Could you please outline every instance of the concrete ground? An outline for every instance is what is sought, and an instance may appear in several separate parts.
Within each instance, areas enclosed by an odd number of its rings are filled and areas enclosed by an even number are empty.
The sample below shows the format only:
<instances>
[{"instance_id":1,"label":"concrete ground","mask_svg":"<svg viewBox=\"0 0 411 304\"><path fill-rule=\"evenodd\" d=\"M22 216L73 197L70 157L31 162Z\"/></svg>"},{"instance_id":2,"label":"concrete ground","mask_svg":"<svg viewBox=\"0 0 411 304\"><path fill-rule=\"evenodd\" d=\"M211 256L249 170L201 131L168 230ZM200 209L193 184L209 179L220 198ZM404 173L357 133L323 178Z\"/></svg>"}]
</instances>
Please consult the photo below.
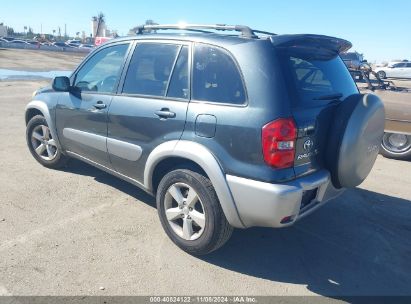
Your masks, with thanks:
<instances>
[{"instance_id":1,"label":"concrete ground","mask_svg":"<svg viewBox=\"0 0 411 304\"><path fill-rule=\"evenodd\" d=\"M131 185L83 163L74 160L65 170L57 171L44 168L33 159L26 146L25 137L24 108L34 90L48 82L42 81L0 81L0 139L0 295L255 295L323 295L327 296L348 295L411 295L411 162L391 160L379 156L372 172L366 181L358 188L346 191L343 195L292 227L278 230L258 228L246 230L236 230L228 243L218 251L202 258L190 256L179 249L167 238L159 222L153 198ZM24 69L44 67L59 69L63 63L68 65L66 56L52 59L52 65L45 55L43 64L27 65ZM2 58L0 68L5 68ZM9 63L18 59L9 58Z\"/></svg>"}]
</instances>

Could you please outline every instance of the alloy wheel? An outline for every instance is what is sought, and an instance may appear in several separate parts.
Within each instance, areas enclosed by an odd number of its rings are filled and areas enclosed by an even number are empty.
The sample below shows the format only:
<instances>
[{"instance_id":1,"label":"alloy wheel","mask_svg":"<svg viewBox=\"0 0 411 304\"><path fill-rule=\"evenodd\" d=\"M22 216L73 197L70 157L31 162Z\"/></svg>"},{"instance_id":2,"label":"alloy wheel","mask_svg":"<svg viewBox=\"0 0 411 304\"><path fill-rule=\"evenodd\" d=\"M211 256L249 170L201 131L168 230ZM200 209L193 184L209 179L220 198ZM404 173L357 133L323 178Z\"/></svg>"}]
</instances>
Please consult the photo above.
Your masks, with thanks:
<instances>
[{"instance_id":1,"label":"alloy wheel","mask_svg":"<svg viewBox=\"0 0 411 304\"><path fill-rule=\"evenodd\" d=\"M57 155L58 149L55 140L52 138L49 127L45 125L37 125L33 130L31 136L31 143L34 150L36 154L46 161L50 161L54 159Z\"/></svg>"},{"instance_id":2,"label":"alloy wheel","mask_svg":"<svg viewBox=\"0 0 411 304\"><path fill-rule=\"evenodd\" d=\"M170 226L177 235L185 240L196 240L203 234L206 223L206 215L204 207L196 191L190 186L184 183L175 183L170 186L165 195L164 203L165 215Z\"/></svg>"},{"instance_id":3,"label":"alloy wheel","mask_svg":"<svg viewBox=\"0 0 411 304\"><path fill-rule=\"evenodd\" d=\"M405 134L389 133L385 133L382 142L385 149L391 152L396 153L402 153L406 152L411 149L411 136L403 135Z\"/></svg>"}]
</instances>

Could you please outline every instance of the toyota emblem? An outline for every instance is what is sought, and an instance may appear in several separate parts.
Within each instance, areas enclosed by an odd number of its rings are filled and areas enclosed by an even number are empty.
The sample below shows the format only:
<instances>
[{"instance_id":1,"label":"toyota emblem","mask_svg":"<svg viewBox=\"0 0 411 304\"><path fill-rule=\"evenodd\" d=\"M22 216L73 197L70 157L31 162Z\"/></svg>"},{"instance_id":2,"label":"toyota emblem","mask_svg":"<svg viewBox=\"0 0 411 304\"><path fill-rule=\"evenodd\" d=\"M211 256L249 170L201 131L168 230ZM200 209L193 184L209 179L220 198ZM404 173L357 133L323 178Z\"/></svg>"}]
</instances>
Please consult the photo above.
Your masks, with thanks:
<instances>
[{"instance_id":1,"label":"toyota emblem","mask_svg":"<svg viewBox=\"0 0 411 304\"><path fill-rule=\"evenodd\" d=\"M305 141L304 144L304 150L312 150L310 149L314 146L314 142L310 139L309 139Z\"/></svg>"}]
</instances>

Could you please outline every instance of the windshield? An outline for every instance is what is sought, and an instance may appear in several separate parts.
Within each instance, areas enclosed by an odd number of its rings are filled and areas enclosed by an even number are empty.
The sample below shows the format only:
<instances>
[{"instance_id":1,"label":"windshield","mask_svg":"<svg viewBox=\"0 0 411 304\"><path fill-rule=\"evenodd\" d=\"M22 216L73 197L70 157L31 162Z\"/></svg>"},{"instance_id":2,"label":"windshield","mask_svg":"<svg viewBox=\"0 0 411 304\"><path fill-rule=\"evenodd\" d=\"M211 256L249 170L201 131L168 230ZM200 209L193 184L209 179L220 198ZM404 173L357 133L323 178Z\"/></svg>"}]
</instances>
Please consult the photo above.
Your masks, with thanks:
<instances>
[{"instance_id":1,"label":"windshield","mask_svg":"<svg viewBox=\"0 0 411 304\"><path fill-rule=\"evenodd\" d=\"M354 53L342 53L341 56L343 59L348 60L357 60L358 58L356 54Z\"/></svg>"},{"instance_id":2,"label":"windshield","mask_svg":"<svg viewBox=\"0 0 411 304\"><path fill-rule=\"evenodd\" d=\"M312 48L295 47L293 48L285 48L280 50L280 56L283 68L290 87L290 91L293 97L296 106L318 105L327 100L342 100L351 95L359 92L350 74L342 60L336 53L325 50L321 50Z\"/></svg>"}]
</instances>

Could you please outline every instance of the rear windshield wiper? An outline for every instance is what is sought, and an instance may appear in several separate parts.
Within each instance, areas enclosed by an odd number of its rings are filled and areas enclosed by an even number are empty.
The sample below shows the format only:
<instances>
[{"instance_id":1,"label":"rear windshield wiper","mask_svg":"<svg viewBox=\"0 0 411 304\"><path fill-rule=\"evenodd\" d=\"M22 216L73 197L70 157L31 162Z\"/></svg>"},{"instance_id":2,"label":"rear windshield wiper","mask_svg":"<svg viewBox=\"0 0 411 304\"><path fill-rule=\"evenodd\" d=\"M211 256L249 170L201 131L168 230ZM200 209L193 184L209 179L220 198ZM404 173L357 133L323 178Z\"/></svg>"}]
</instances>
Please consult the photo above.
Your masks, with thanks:
<instances>
[{"instance_id":1,"label":"rear windshield wiper","mask_svg":"<svg viewBox=\"0 0 411 304\"><path fill-rule=\"evenodd\" d=\"M313 98L313 100L339 100L342 96L343 98L343 94L341 93L336 93L334 94L324 95L317 97Z\"/></svg>"}]
</instances>

